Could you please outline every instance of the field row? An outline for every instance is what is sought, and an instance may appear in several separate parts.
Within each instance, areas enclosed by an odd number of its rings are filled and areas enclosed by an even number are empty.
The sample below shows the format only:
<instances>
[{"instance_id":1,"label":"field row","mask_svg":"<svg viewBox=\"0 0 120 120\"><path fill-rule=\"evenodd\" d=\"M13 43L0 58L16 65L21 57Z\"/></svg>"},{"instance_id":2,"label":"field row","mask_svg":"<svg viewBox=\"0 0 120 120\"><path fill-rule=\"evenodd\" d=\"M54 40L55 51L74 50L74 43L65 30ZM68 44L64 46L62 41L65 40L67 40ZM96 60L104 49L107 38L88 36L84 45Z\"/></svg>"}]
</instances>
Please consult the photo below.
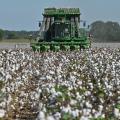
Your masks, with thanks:
<instances>
[{"instance_id":1,"label":"field row","mask_svg":"<svg viewBox=\"0 0 120 120\"><path fill-rule=\"evenodd\" d=\"M12 120L48 120L116 120L120 119L120 55L120 49L109 49L103 48L99 49L95 48L91 50L86 50L79 52L59 52L35 53L29 50L23 50L19 49L13 50L0 50L0 97L0 115L3 119Z\"/></svg>"}]
</instances>

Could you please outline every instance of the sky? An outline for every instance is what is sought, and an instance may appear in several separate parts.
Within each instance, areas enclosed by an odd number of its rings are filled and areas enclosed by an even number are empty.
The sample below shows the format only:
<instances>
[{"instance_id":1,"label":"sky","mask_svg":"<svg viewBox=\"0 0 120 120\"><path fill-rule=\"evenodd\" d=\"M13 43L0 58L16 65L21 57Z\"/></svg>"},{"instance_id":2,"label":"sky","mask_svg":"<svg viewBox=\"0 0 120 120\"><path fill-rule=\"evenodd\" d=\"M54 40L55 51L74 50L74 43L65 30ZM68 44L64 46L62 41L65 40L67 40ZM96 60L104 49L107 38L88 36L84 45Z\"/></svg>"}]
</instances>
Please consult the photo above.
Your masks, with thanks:
<instances>
[{"instance_id":1,"label":"sky","mask_svg":"<svg viewBox=\"0 0 120 120\"><path fill-rule=\"evenodd\" d=\"M61 8L70 7L76 7L80 8L81 14L81 19L87 21L87 24L91 24L93 22L98 21L96 20L109 21L120 22L120 0L0 0L0 28L1 28L5 30L29 30L27 31L37 30L39 29L38 25L38 21L42 20L42 15L44 8L51 7L56 7L58 8L63 7Z\"/></svg>"}]
</instances>

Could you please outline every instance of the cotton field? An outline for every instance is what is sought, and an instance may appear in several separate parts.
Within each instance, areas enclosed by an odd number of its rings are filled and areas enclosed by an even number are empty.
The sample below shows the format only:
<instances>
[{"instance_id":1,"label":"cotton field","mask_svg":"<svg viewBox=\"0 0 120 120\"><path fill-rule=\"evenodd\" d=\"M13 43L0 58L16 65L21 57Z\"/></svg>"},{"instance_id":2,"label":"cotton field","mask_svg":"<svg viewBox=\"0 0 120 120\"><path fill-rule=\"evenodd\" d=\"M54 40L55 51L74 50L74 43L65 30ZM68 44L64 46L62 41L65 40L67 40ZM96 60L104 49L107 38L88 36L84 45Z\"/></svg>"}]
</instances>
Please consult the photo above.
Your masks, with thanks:
<instances>
[{"instance_id":1,"label":"cotton field","mask_svg":"<svg viewBox=\"0 0 120 120\"><path fill-rule=\"evenodd\" d=\"M93 48L88 50L59 52L48 52L44 53L34 52L28 49L18 49L0 50L0 116L1 120L119 120L120 118L120 49L118 48L113 49L109 48Z\"/></svg>"}]
</instances>

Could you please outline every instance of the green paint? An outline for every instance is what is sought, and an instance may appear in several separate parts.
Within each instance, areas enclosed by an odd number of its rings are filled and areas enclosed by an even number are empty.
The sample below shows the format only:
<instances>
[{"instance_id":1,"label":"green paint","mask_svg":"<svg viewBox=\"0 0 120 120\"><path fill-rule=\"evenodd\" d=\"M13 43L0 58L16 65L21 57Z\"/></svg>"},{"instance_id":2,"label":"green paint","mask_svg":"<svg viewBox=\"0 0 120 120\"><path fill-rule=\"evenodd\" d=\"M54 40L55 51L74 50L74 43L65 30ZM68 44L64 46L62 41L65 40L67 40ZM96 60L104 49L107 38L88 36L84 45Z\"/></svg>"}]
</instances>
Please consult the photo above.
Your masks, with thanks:
<instances>
[{"instance_id":1,"label":"green paint","mask_svg":"<svg viewBox=\"0 0 120 120\"><path fill-rule=\"evenodd\" d=\"M38 41L34 43L31 43L31 47L32 47L34 51L42 51L42 52L51 50L52 51L67 50L71 50L71 51L75 50L79 50L82 48L89 48L90 46L90 41L87 34L88 32L84 29L80 29L80 24L79 26L80 20L80 12L79 8L62 8L58 9L54 8L47 8L44 10L43 17L43 22L42 22L39 34Z\"/></svg>"}]
</instances>

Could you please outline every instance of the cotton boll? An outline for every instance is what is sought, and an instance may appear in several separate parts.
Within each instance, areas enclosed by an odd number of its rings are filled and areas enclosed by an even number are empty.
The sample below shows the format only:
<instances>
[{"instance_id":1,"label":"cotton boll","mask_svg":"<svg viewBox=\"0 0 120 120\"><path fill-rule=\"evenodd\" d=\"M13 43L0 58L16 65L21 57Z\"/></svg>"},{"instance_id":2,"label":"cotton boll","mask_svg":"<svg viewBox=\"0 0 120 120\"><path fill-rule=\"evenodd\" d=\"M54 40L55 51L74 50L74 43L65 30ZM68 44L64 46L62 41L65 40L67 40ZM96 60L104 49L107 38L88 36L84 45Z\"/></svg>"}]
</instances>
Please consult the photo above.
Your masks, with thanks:
<instances>
[{"instance_id":1,"label":"cotton boll","mask_svg":"<svg viewBox=\"0 0 120 120\"><path fill-rule=\"evenodd\" d=\"M38 115L36 120L45 120L45 113L41 111L40 111Z\"/></svg>"},{"instance_id":2,"label":"cotton boll","mask_svg":"<svg viewBox=\"0 0 120 120\"><path fill-rule=\"evenodd\" d=\"M86 100L82 100L80 103L80 107L83 108L85 101Z\"/></svg>"},{"instance_id":3,"label":"cotton boll","mask_svg":"<svg viewBox=\"0 0 120 120\"><path fill-rule=\"evenodd\" d=\"M60 120L61 116L61 113L57 112L54 114L54 116L55 120Z\"/></svg>"},{"instance_id":4,"label":"cotton boll","mask_svg":"<svg viewBox=\"0 0 120 120\"><path fill-rule=\"evenodd\" d=\"M88 83L88 85L89 85L92 90L93 88L93 83Z\"/></svg>"},{"instance_id":5,"label":"cotton boll","mask_svg":"<svg viewBox=\"0 0 120 120\"><path fill-rule=\"evenodd\" d=\"M36 74L39 75L40 74L39 70L36 70Z\"/></svg>"},{"instance_id":6,"label":"cotton boll","mask_svg":"<svg viewBox=\"0 0 120 120\"><path fill-rule=\"evenodd\" d=\"M6 88L4 87L0 90L4 93L6 92Z\"/></svg>"},{"instance_id":7,"label":"cotton boll","mask_svg":"<svg viewBox=\"0 0 120 120\"><path fill-rule=\"evenodd\" d=\"M57 68L56 70L57 74L60 74L61 70L61 68Z\"/></svg>"},{"instance_id":8,"label":"cotton boll","mask_svg":"<svg viewBox=\"0 0 120 120\"><path fill-rule=\"evenodd\" d=\"M82 100L82 97L79 93L78 91L76 94L76 99L80 101Z\"/></svg>"},{"instance_id":9,"label":"cotton boll","mask_svg":"<svg viewBox=\"0 0 120 120\"><path fill-rule=\"evenodd\" d=\"M52 76L48 75L46 77L47 80L52 80Z\"/></svg>"},{"instance_id":10,"label":"cotton boll","mask_svg":"<svg viewBox=\"0 0 120 120\"><path fill-rule=\"evenodd\" d=\"M10 90L10 87L6 87L6 91L9 92L10 92L11 88Z\"/></svg>"},{"instance_id":11,"label":"cotton boll","mask_svg":"<svg viewBox=\"0 0 120 120\"><path fill-rule=\"evenodd\" d=\"M11 107L14 111L15 109L14 105L11 105Z\"/></svg>"},{"instance_id":12,"label":"cotton boll","mask_svg":"<svg viewBox=\"0 0 120 120\"><path fill-rule=\"evenodd\" d=\"M89 120L89 119L87 116L83 116L79 119L82 120Z\"/></svg>"},{"instance_id":13,"label":"cotton boll","mask_svg":"<svg viewBox=\"0 0 120 120\"><path fill-rule=\"evenodd\" d=\"M22 61L22 65L25 66L27 62L24 61L23 63Z\"/></svg>"},{"instance_id":14,"label":"cotton boll","mask_svg":"<svg viewBox=\"0 0 120 120\"><path fill-rule=\"evenodd\" d=\"M101 86L101 84L102 83L98 82L98 86Z\"/></svg>"},{"instance_id":15,"label":"cotton boll","mask_svg":"<svg viewBox=\"0 0 120 120\"><path fill-rule=\"evenodd\" d=\"M73 74L75 75L79 74L78 73L74 71Z\"/></svg>"},{"instance_id":16,"label":"cotton boll","mask_svg":"<svg viewBox=\"0 0 120 120\"><path fill-rule=\"evenodd\" d=\"M43 107L42 110L44 112L46 112L47 111L45 107ZM43 106L44 106L44 105L43 104Z\"/></svg>"},{"instance_id":17,"label":"cotton boll","mask_svg":"<svg viewBox=\"0 0 120 120\"><path fill-rule=\"evenodd\" d=\"M80 80L76 83L79 85L82 85L82 80Z\"/></svg>"},{"instance_id":18,"label":"cotton boll","mask_svg":"<svg viewBox=\"0 0 120 120\"><path fill-rule=\"evenodd\" d=\"M39 99L39 94L35 93L34 98Z\"/></svg>"},{"instance_id":19,"label":"cotton boll","mask_svg":"<svg viewBox=\"0 0 120 120\"><path fill-rule=\"evenodd\" d=\"M116 118L120 118L120 113L119 109L115 108L114 110L114 114Z\"/></svg>"},{"instance_id":20,"label":"cotton boll","mask_svg":"<svg viewBox=\"0 0 120 120\"><path fill-rule=\"evenodd\" d=\"M78 102L76 100L72 99L70 101L70 105L74 105Z\"/></svg>"},{"instance_id":21,"label":"cotton boll","mask_svg":"<svg viewBox=\"0 0 120 120\"><path fill-rule=\"evenodd\" d=\"M92 103L91 105L89 101L88 101L85 103L87 108L92 108Z\"/></svg>"},{"instance_id":22,"label":"cotton boll","mask_svg":"<svg viewBox=\"0 0 120 120\"><path fill-rule=\"evenodd\" d=\"M39 110L41 110L43 106L43 103L41 102L39 102Z\"/></svg>"},{"instance_id":23,"label":"cotton boll","mask_svg":"<svg viewBox=\"0 0 120 120\"><path fill-rule=\"evenodd\" d=\"M3 103L2 101L0 104L0 108L5 108L6 102L5 104L5 99Z\"/></svg>"},{"instance_id":24,"label":"cotton boll","mask_svg":"<svg viewBox=\"0 0 120 120\"><path fill-rule=\"evenodd\" d=\"M6 51L4 50L3 49L2 54L6 54Z\"/></svg>"},{"instance_id":25,"label":"cotton boll","mask_svg":"<svg viewBox=\"0 0 120 120\"><path fill-rule=\"evenodd\" d=\"M96 112L94 116L96 118L100 117L101 116L101 112Z\"/></svg>"},{"instance_id":26,"label":"cotton boll","mask_svg":"<svg viewBox=\"0 0 120 120\"><path fill-rule=\"evenodd\" d=\"M101 99L100 97L100 101L103 105L104 101L102 98Z\"/></svg>"},{"instance_id":27,"label":"cotton boll","mask_svg":"<svg viewBox=\"0 0 120 120\"><path fill-rule=\"evenodd\" d=\"M7 81L9 79L12 79L12 76L9 74L7 74L6 77Z\"/></svg>"},{"instance_id":28,"label":"cotton boll","mask_svg":"<svg viewBox=\"0 0 120 120\"><path fill-rule=\"evenodd\" d=\"M70 114L71 110L71 107L69 105L66 107L63 106L62 108L62 112L68 113L69 112Z\"/></svg>"},{"instance_id":29,"label":"cotton boll","mask_svg":"<svg viewBox=\"0 0 120 120\"><path fill-rule=\"evenodd\" d=\"M99 105L99 111L102 111L103 110L103 106L101 105Z\"/></svg>"},{"instance_id":30,"label":"cotton boll","mask_svg":"<svg viewBox=\"0 0 120 120\"><path fill-rule=\"evenodd\" d=\"M60 91L56 92L56 96L62 96L62 92L58 92Z\"/></svg>"},{"instance_id":31,"label":"cotton boll","mask_svg":"<svg viewBox=\"0 0 120 120\"><path fill-rule=\"evenodd\" d=\"M49 72L51 75L55 74L55 72L50 70Z\"/></svg>"},{"instance_id":32,"label":"cotton boll","mask_svg":"<svg viewBox=\"0 0 120 120\"><path fill-rule=\"evenodd\" d=\"M46 90L49 94L50 91L49 86L48 88L47 86Z\"/></svg>"},{"instance_id":33,"label":"cotton boll","mask_svg":"<svg viewBox=\"0 0 120 120\"><path fill-rule=\"evenodd\" d=\"M16 64L16 69L17 71L20 67L20 65L18 64Z\"/></svg>"},{"instance_id":34,"label":"cotton boll","mask_svg":"<svg viewBox=\"0 0 120 120\"><path fill-rule=\"evenodd\" d=\"M109 90L112 89L112 85L107 85L107 87Z\"/></svg>"},{"instance_id":35,"label":"cotton boll","mask_svg":"<svg viewBox=\"0 0 120 120\"><path fill-rule=\"evenodd\" d=\"M48 120L55 120L54 117L50 116L49 116L45 119Z\"/></svg>"},{"instance_id":36,"label":"cotton boll","mask_svg":"<svg viewBox=\"0 0 120 120\"><path fill-rule=\"evenodd\" d=\"M63 77L59 74L57 78L60 79Z\"/></svg>"},{"instance_id":37,"label":"cotton boll","mask_svg":"<svg viewBox=\"0 0 120 120\"><path fill-rule=\"evenodd\" d=\"M91 111L92 110L88 108L84 108L83 111L83 115L85 116L89 116Z\"/></svg>"},{"instance_id":38,"label":"cotton boll","mask_svg":"<svg viewBox=\"0 0 120 120\"><path fill-rule=\"evenodd\" d=\"M109 92L109 96L113 96L113 93L111 92Z\"/></svg>"},{"instance_id":39,"label":"cotton boll","mask_svg":"<svg viewBox=\"0 0 120 120\"><path fill-rule=\"evenodd\" d=\"M21 96L24 96L25 94L25 92L23 91L21 91Z\"/></svg>"},{"instance_id":40,"label":"cotton boll","mask_svg":"<svg viewBox=\"0 0 120 120\"><path fill-rule=\"evenodd\" d=\"M0 109L0 118L3 118L5 114L5 110Z\"/></svg>"},{"instance_id":41,"label":"cotton boll","mask_svg":"<svg viewBox=\"0 0 120 120\"><path fill-rule=\"evenodd\" d=\"M73 90L73 86L71 86L69 87L68 88L69 91Z\"/></svg>"},{"instance_id":42,"label":"cotton boll","mask_svg":"<svg viewBox=\"0 0 120 120\"><path fill-rule=\"evenodd\" d=\"M95 114L96 110L94 109L92 109L92 113Z\"/></svg>"},{"instance_id":43,"label":"cotton boll","mask_svg":"<svg viewBox=\"0 0 120 120\"><path fill-rule=\"evenodd\" d=\"M40 76L40 80L46 80L46 77L42 76L41 78Z\"/></svg>"},{"instance_id":44,"label":"cotton boll","mask_svg":"<svg viewBox=\"0 0 120 120\"><path fill-rule=\"evenodd\" d=\"M70 78L70 79L73 83L76 79L76 77L71 75Z\"/></svg>"},{"instance_id":45,"label":"cotton boll","mask_svg":"<svg viewBox=\"0 0 120 120\"><path fill-rule=\"evenodd\" d=\"M71 112L72 116L75 118L79 116L79 110L77 109L72 111Z\"/></svg>"},{"instance_id":46,"label":"cotton boll","mask_svg":"<svg viewBox=\"0 0 120 120\"><path fill-rule=\"evenodd\" d=\"M53 88L49 91L53 94L56 93L55 88Z\"/></svg>"},{"instance_id":47,"label":"cotton boll","mask_svg":"<svg viewBox=\"0 0 120 120\"><path fill-rule=\"evenodd\" d=\"M101 117L104 118L105 118L105 114L101 114Z\"/></svg>"},{"instance_id":48,"label":"cotton boll","mask_svg":"<svg viewBox=\"0 0 120 120\"><path fill-rule=\"evenodd\" d=\"M86 91L84 94L87 96L91 95L91 92L90 91Z\"/></svg>"}]
</instances>

